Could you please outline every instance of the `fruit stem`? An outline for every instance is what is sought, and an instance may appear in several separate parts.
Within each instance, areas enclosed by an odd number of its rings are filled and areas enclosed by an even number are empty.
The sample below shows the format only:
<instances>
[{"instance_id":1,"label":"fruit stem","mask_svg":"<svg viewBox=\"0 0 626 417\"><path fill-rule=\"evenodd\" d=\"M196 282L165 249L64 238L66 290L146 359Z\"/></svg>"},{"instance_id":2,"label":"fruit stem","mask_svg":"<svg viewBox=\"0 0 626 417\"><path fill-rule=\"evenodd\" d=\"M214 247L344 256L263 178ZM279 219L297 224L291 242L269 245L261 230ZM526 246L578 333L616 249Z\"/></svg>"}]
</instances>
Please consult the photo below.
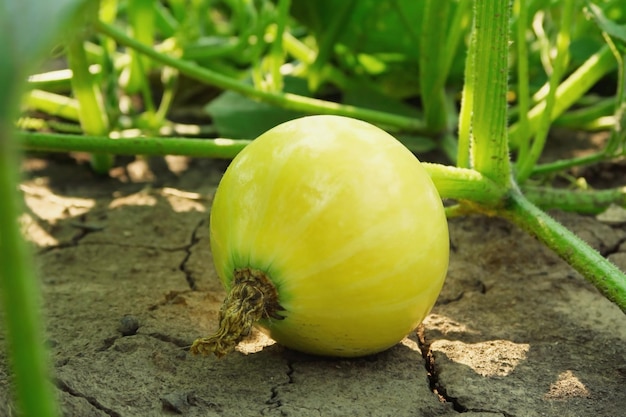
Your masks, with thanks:
<instances>
[{"instance_id":1,"label":"fruit stem","mask_svg":"<svg viewBox=\"0 0 626 417\"><path fill-rule=\"evenodd\" d=\"M278 294L276 288L263 271L249 268L243 268L234 270L232 286L223 303L219 315L219 329L215 334L209 337L199 338L194 341L191 348L191 353L196 354L208 355L212 353L219 358L233 351L239 342L250 333L252 327L257 321L268 318L283 319L284 317L278 314L283 309L278 302Z\"/></svg>"}]
</instances>

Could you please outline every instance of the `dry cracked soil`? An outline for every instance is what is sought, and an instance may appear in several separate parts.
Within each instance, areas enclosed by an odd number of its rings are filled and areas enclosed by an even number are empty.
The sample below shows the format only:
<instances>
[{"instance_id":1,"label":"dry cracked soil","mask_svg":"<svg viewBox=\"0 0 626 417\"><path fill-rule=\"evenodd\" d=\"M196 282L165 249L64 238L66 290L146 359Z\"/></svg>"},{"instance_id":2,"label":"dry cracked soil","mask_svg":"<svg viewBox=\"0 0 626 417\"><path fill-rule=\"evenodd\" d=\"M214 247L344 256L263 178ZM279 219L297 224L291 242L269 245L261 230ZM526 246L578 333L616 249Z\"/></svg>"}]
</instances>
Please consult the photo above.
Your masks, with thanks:
<instances>
[{"instance_id":1,"label":"dry cracked soil","mask_svg":"<svg viewBox=\"0 0 626 417\"><path fill-rule=\"evenodd\" d=\"M222 359L191 356L187 350L194 338L212 333L224 292L213 270L206 223L212 197L226 162L175 157L122 160L109 178L97 178L79 157L30 155L23 163L25 178L20 187L27 209L20 219L24 234L32 244L41 283L47 338L54 367L54 385L65 416L123 417L140 416L453 416L462 414L469 417L578 416L621 416L626 408L626 317L566 264L536 240L505 221L479 216L450 220L451 254L449 273L438 303L419 329L395 347L374 356L349 360L312 357L285 349L255 332L233 354ZM592 217L553 212L556 217L622 268L626 270L626 226L605 224ZM17 415L12 403L6 352L0 351L0 417Z\"/></svg>"}]
</instances>

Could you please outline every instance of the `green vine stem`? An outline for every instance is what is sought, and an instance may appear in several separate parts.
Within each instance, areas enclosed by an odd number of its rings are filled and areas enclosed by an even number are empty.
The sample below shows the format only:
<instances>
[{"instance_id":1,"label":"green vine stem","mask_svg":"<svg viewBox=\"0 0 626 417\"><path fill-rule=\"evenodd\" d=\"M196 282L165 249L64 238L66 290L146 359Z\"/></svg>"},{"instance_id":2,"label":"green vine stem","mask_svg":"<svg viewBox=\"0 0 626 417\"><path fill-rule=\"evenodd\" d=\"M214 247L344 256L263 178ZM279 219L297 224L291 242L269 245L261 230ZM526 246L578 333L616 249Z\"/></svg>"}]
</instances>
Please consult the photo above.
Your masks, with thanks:
<instances>
[{"instance_id":1,"label":"green vine stem","mask_svg":"<svg viewBox=\"0 0 626 417\"><path fill-rule=\"evenodd\" d=\"M150 156L181 155L193 157L199 157L233 159L251 140L173 138L143 137L114 139L102 136L87 136L72 134L52 134L29 132L16 132L18 142L25 150L36 151L68 152L73 151L106 153L122 155L146 155ZM486 177L474 170L429 163L422 163L434 182L442 198L470 201L492 207L500 205L504 195L503 189ZM523 192L533 202L542 208L555 208L586 213L598 213L611 204L626 205L626 193L621 189L593 191L583 191L563 190L525 185Z\"/></svg>"},{"instance_id":2,"label":"green vine stem","mask_svg":"<svg viewBox=\"0 0 626 417\"><path fill-rule=\"evenodd\" d=\"M89 136L66 134L49 134L29 132L18 132L16 136L20 145L26 150L39 151L68 152L72 151L87 152L102 152L121 155L145 155L149 156L178 155L197 157L219 158L232 159L246 146L252 141L246 140L216 139L166 138L124 138L116 139L100 136ZM495 206L502 200L504 193L497 185L477 171L430 163L421 163L434 181L442 198L447 198L461 200L472 200L486 205Z\"/></svg>"},{"instance_id":3,"label":"green vine stem","mask_svg":"<svg viewBox=\"0 0 626 417\"><path fill-rule=\"evenodd\" d=\"M291 3L291 0L279 0L277 4L277 11L275 24L273 26L275 29L274 37L270 47L270 53L268 57L271 77L271 86L270 91L282 91L284 84L283 76L280 69L285 62L285 54L282 40L286 27L286 23L289 18L288 16Z\"/></svg>"},{"instance_id":4,"label":"green vine stem","mask_svg":"<svg viewBox=\"0 0 626 417\"><path fill-rule=\"evenodd\" d=\"M626 190L624 187L601 190L579 190L581 191L524 185L522 189L523 194L536 205L543 209L557 209L587 214L597 214L603 211L611 204L626 207Z\"/></svg>"},{"instance_id":5,"label":"green vine stem","mask_svg":"<svg viewBox=\"0 0 626 417\"><path fill-rule=\"evenodd\" d=\"M398 130L410 131L426 135L431 133L422 120L374 110L366 109L288 93L272 92L260 90L251 85L187 61L156 51L153 47L143 44L128 36L118 29L99 20L94 25L99 32L114 39L117 43L131 48L162 64L175 68L184 74L203 83L213 85L225 90L231 90L252 98L260 99L270 104L289 109L318 114L331 114L352 117Z\"/></svg>"},{"instance_id":6,"label":"green vine stem","mask_svg":"<svg viewBox=\"0 0 626 417\"><path fill-rule=\"evenodd\" d=\"M596 102L585 107L578 109L571 110L554 120L552 126L558 126L567 127L571 129L583 129L594 126L600 126L605 120L609 120L608 126L599 127L597 130L608 130L615 123L615 119L613 115L616 108L617 99L615 97L601 98Z\"/></svg>"},{"instance_id":7,"label":"green vine stem","mask_svg":"<svg viewBox=\"0 0 626 417\"><path fill-rule=\"evenodd\" d=\"M461 104L459 113L458 130L458 143L456 165L462 168L470 168L471 163L470 158L470 150L472 122L474 102L475 81L473 75L475 72L475 63L474 58L476 53L475 50L476 44L475 39L475 28L472 26L471 38L469 43L467 56L465 60L464 79Z\"/></svg>"},{"instance_id":8,"label":"green vine stem","mask_svg":"<svg viewBox=\"0 0 626 417\"><path fill-rule=\"evenodd\" d=\"M532 174L535 175L542 175L565 170L575 167L578 167L603 161L611 157L611 155L608 155L603 151L591 154L573 158L558 160L543 164L539 164L534 167Z\"/></svg>"},{"instance_id":9,"label":"green vine stem","mask_svg":"<svg viewBox=\"0 0 626 417\"><path fill-rule=\"evenodd\" d=\"M470 201L489 207L496 207L500 205L506 192L494 182L475 170L455 167L432 163L421 163L426 170L433 181L442 199L450 199Z\"/></svg>"},{"instance_id":10,"label":"green vine stem","mask_svg":"<svg viewBox=\"0 0 626 417\"><path fill-rule=\"evenodd\" d=\"M530 108L530 89L529 68L528 45L526 40L526 36L528 25L528 4L527 0L516 0L514 3L514 13L517 17L516 40L517 82L517 98L518 104L517 108L519 115L518 123L521 131L529 131L528 113ZM519 154L527 154L530 143L526 140L521 142L518 150Z\"/></svg>"},{"instance_id":11,"label":"green vine stem","mask_svg":"<svg viewBox=\"0 0 626 417\"><path fill-rule=\"evenodd\" d=\"M73 75L71 80L72 90L79 104L78 111L81 126L87 134L102 135L107 134L109 130L109 123L106 111L105 112L102 96L97 84L89 71L89 66L83 40L80 33L70 40L67 45L67 56L69 67L71 68ZM91 165L95 172L102 174L106 174L113 164L113 160L112 155L97 153L92 155L91 160Z\"/></svg>"},{"instance_id":12,"label":"green vine stem","mask_svg":"<svg viewBox=\"0 0 626 417\"><path fill-rule=\"evenodd\" d=\"M48 357L44 344L40 305L39 291L30 254L22 238L17 219L22 210L19 203L21 199L16 192L16 186L18 182L17 165L19 158L12 142L12 125L8 115L14 115L12 110L5 116L0 115L0 196L0 231L0 305L4 311L3 320L7 330L7 341L14 378L14 386L21 411L24 416L52 417L57 415L56 403L49 381ZM11 94L6 89L4 94ZM0 109L5 108L0 102Z\"/></svg>"},{"instance_id":13,"label":"green vine stem","mask_svg":"<svg viewBox=\"0 0 626 417\"><path fill-rule=\"evenodd\" d=\"M308 79L309 89L317 92L323 81L323 70L332 56L336 44L337 44L342 32L354 11L357 4L357 0L346 0L338 3L335 13L329 15L330 21L326 22L325 29L321 34L319 48L316 58L309 68Z\"/></svg>"},{"instance_id":14,"label":"green vine stem","mask_svg":"<svg viewBox=\"0 0 626 417\"><path fill-rule=\"evenodd\" d=\"M504 188L509 187L511 170L508 149L507 126L507 104L506 99L508 75L508 38L510 7L508 2L477 0L475 4L475 20L473 41L475 45L470 49L474 54L473 72L474 89L472 131L472 145L470 149L474 168Z\"/></svg>"},{"instance_id":15,"label":"green vine stem","mask_svg":"<svg viewBox=\"0 0 626 417\"><path fill-rule=\"evenodd\" d=\"M146 45L153 45L154 41L155 19L155 0L133 0L128 3L127 8L127 13L133 38ZM128 93L133 94L150 87L146 85L147 79L146 75L150 70L150 61L142 56L131 50L130 57L131 57L127 82L126 89ZM152 103L151 100L144 100L148 103Z\"/></svg>"},{"instance_id":16,"label":"green vine stem","mask_svg":"<svg viewBox=\"0 0 626 417\"><path fill-rule=\"evenodd\" d=\"M38 89L33 89L24 96L24 103L29 109L41 111L49 115L61 117L68 120L74 121L78 121L79 115L79 106L77 100L60 94L53 93Z\"/></svg>"},{"instance_id":17,"label":"green vine stem","mask_svg":"<svg viewBox=\"0 0 626 417\"><path fill-rule=\"evenodd\" d=\"M536 135L530 144L520 147L517 165L516 179L520 184L527 180L531 173L533 168L543 151L548 136L552 121L552 115L556 101L556 91L569 61L570 34L573 17L573 11L575 6L573 0L564 0L563 4L559 31L557 35L556 46L556 56L553 61L552 68L552 72L549 76L549 90L545 100L545 110L541 116L536 131ZM529 122L526 118L525 123Z\"/></svg>"},{"instance_id":18,"label":"green vine stem","mask_svg":"<svg viewBox=\"0 0 626 417\"><path fill-rule=\"evenodd\" d=\"M567 110L604 76L615 69L617 64L613 55L609 47L605 45L588 59L566 79L557 87L554 106L550 120L554 120ZM524 130L518 122L509 127L509 140L512 147L518 147L522 141L528 140L536 131L538 127L542 116L546 109L546 103L544 99L528 112L528 128Z\"/></svg>"},{"instance_id":19,"label":"green vine stem","mask_svg":"<svg viewBox=\"0 0 626 417\"><path fill-rule=\"evenodd\" d=\"M33 416L52 417L57 415L56 403L49 380L48 356L44 346L39 290L30 253L22 238L17 219L22 211L20 205L21 198L16 192L16 186L18 182L17 167L18 158L12 145L11 124L6 120L0 120L0 196L0 228L2 232L0 238L0 305L4 313L3 321L7 331L7 341L14 378L14 386L20 410L24 416Z\"/></svg>"},{"instance_id":20,"label":"green vine stem","mask_svg":"<svg viewBox=\"0 0 626 417\"><path fill-rule=\"evenodd\" d=\"M573 233L533 204L518 191L513 191L510 195L506 209L501 211L500 215L509 220L536 237L584 276L589 281L608 299L616 304L626 314L626 276L617 267L588 245Z\"/></svg>"},{"instance_id":21,"label":"green vine stem","mask_svg":"<svg viewBox=\"0 0 626 417\"><path fill-rule=\"evenodd\" d=\"M27 132L20 132L16 134L22 147L28 150L39 151L68 152L72 151L104 153L120 155L144 155L148 156L165 155L184 155L197 157L233 159L250 141L246 140L217 139L165 138L124 138L114 139L103 136L89 136L65 134L50 134Z\"/></svg>"},{"instance_id":22,"label":"green vine stem","mask_svg":"<svg viewBox=\"0 0 626 417\"><path fill-rule=\"evenodd\" d=\"M423 105L427 126L436 132L444 132L447 126L447 115L445 99L445 83L447 76L445 65L447 59L446 54L451 54L455 51L445 51L447 29L447 22L452 2L446 1L426 0L424 4L424 13L422 21L422 27L420 31L419 44L420 51L419 56L419 80L421 88L421 101Z\"/></svg>"}]
</instances>

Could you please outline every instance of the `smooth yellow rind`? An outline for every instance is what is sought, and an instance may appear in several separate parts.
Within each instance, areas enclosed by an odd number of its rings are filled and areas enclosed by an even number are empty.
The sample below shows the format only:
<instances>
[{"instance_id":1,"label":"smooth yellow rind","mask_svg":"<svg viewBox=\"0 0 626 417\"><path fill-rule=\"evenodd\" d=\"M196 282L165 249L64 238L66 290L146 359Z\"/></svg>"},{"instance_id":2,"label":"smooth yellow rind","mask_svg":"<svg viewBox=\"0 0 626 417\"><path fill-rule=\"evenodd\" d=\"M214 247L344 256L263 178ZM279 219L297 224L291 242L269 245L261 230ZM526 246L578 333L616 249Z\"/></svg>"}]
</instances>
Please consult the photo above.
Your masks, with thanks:
<instances>
[{"instance_id":1,"label":"smooth yellow rind","mask_svg":"<svg viewBox=\"0 0 626 417\"><path fill-rule=\"evenodd\" d=\"M234 269L249 267L265 271L277 287L280 303L285 309L285 320L266 320L260 325L273 338L285 346L309 353L338 356L358 356L381 351L397 343L420 323L432 307L443 285L448 263L449 242L447 224L441 201L429 177L415 157L402 145L385 132L364 122L337 116L311 116L282 124L260 136L234 159L220 183L211 211L211 244L217 272L227 287Z\"/></svg>"}]
</instances>

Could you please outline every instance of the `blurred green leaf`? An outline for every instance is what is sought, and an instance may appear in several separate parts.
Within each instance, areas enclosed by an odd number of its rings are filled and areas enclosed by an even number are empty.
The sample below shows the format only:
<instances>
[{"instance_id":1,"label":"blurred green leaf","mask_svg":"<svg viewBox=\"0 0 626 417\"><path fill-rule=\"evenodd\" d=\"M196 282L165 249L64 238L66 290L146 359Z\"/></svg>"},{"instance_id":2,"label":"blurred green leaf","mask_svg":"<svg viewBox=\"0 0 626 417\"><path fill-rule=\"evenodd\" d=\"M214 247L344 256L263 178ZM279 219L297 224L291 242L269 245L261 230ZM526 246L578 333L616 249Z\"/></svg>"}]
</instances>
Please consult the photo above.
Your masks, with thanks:
<instances>
[{"instance_id":1,"label":"blurred green leaf","mask_svg":"<svg viewBox=\"0 0 626 417\"><path fill-rule=\"evenodd\" d=\"M412 117L419 117L419 111L407 104L377 90L369 84L365 82L355 82L344 92L342 102L346 104L369 109L389 112L394 114Z\"/></svg>"},{"instance_id":2,"label":"blurred green leaf","mask_svg":"<svg viewBox=\"0 0 626 417\"><path fill-rule=\"evenodd\" d=\"M4 65L10 63L19 68L25 68L39 58L59 32L67 23L68 18L72 15L83 1L79 0L57 0L48 2L35 0L0 0L0 25L2 36L1 48Z\"/></svg>"},{"instance_id":3,"label":"blurred green leaf","mask_svg":"<svg viewBox=\"0 0 626 417\"><path fill-rule=\"evenodd\" d=\"M280 108L248 98L232 91L226 91L204 108L211 117L220 136L236 139L251 139L255 138L269 129L281 123L304 115L304 113ZM303 79L292 77L284 77L284 92L308 96L307 82Z\"/></svg>"},{"instance_id":4,"label":"blurred green leaf","mask_svg":"<svg viewBox=\"0 0 626 417\"><path fill-rule=\"evenodd\" d=\"M394 135L401 143L411 151L417 154L422 154L428 152L433 151L438 148L437 142L431 138L425 137L426 136L397 134L398 135Z\"/></svg>"},{"instance_id":5,"label":"blurred green leaf","mask_svg":"<svg viewBox=\"0 0 626 417\"><path fill-rule=\"evenodd\" d=\"M613 38L619 40L623 43L626 43L626 25L620 25L606 17L606 16L601 8L595 4L591 2L587 2L587 6L594 20L600 29L605 32Z\"/></svg>"},{"instance_id":6,"label":"blurred green leaf","mask_svg":"<svg viewBox=\"0 0 626 417\"><path fill-rule=\"evenodd\" d=\"M417 53L414 40L421 28L421 18L423 7L423 2L411 0L396 0L383 2L375 0L359 0L348 21L342 31L338 41L349 47L353 51L373 54L381 52L389 53L396 52L402 53L417 61ZM332 21L341 8L340 2L329 0L310 1L306 0L293 0L292 5L292 15L316 33L316 37L323 39L327 28L327 22Z\"/></svg>"}]
</instances>

